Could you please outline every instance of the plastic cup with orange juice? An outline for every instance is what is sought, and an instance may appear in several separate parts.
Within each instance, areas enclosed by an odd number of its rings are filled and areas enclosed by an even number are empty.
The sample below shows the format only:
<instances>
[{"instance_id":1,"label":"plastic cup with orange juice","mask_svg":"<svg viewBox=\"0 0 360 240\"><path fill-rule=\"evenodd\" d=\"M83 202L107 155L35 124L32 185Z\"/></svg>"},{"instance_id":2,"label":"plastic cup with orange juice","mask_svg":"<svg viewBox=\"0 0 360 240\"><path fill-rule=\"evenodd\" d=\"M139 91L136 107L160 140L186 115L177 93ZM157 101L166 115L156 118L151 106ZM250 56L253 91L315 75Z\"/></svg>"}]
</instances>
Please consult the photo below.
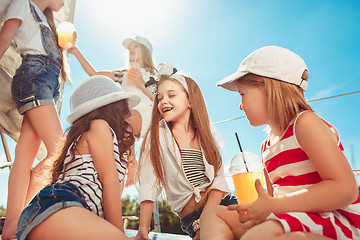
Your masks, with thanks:
<instances>
[{"instance_id":1,"label":"plastic cup with orange juice","mask_svg":"<svg viewBox=\"0 0 360 240\"><path fill-rule=\"evenodd\" d=\"M256 179L259 179L263 187L264 186L263 181L263 166L259 157L255 154L251 152L242 152L235 155L231 162L229 171L232 176L235 188L237 199L239 204L246 204L251 203L257 199L258 194L255 188L255 183Z\"/></svg>"},{"instance_id":2,"label":"plastic cup with orange juice","mask_svg":"<svg viewBox=\"0 0 360 240\"><path fill-rule=\"evenodd\" d=\"M61 48L67 49L73 47L75 43L75 32L76 32L75 28L73 24L69 22L64 22L60 23L56 30L58 37L58 43Z\"/></svg>"},{"instance_id":3,"label":"plastic cup with orange juice","mask_svg":"<svg viewBox=\"0 0 360 240\"><path fill-rule=\"evenodd\" d=\"M132 72L134 68L140 68L140 64L139 64L136 62L130 62L129 64L129 68L127 72L128 75L127 76L128 83L129 82L135 83L136 81L131 73L131 70Z\"/></svg>"}]
</instances>

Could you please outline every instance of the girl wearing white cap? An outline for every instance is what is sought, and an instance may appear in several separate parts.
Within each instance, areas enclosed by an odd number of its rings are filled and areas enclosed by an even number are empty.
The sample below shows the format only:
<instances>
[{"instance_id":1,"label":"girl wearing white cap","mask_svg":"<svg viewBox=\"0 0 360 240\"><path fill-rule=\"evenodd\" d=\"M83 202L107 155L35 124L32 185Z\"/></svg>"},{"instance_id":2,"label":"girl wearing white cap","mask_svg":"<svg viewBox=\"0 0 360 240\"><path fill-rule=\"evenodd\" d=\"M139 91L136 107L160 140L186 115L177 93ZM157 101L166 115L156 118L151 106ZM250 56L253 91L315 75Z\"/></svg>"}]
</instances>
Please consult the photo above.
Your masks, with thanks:
<instances>
[{"instance_id":1,"label":"girl wearing white cap","mask_svg":"<svg viewBox=\"0 0 360 240\"><path fill-rule=\"evenodd\" d=\"M130 109L137 105L140 100L138 96L123 91L121 87L105 76L93 76L81 83L74 91L70 99L71 113L67 119L71 126L68 132L65 143L53 166L52 175L52 183L40 191L23 211L20 217L17 228L17 240L31 239L129 239L124 233L122 218L121 199L121 186L130 154L135 140L129 123Z\"/></svg>"},{"instance_id":2,"label":"girl wearing white cap","mask_svg":"<svg viewBox=\"0 0 360 240\"><path fill-rule=\"evenodd\" d=\"M313 111L304 97L304 92L307 86L308 74L307 66L299 56L287 49L274 46L268 46L257 50L252 53L241 63L237 72L220 81L217 85L229 90L239 92L242 98L240 106L252 126L268 125L270 129L269 134L261 146L262 158L267 186L267 193L262 187L259 180L254 184L258 194L258 199L250 204L242 204L231 206L227 208L214 208L204 214L201 220L201 235L205 240L241 238L246 240L269 239L360 239L360 199L354 175L344 153L344 149L340 141L339 134L333 125L323 119Z\"/></svg>"},{"instance_id":3,"label":"girl wearing white cap","mask_svg":"<svg viewBox=\"0 0 360 240\"><path fill-rule=\"evenodd\" d=\"M73 53L89 76L100 75L106 76L117 82L121 83L123 89L126 92L137 94L141 99L140 103L134 110L139 111L136 113L132 112L134 116L132 117L137 117L138 121L141 122L136 130L135 128L133 132L139 136L143 137L149 127L153 102L153 97L146 89L145 84L148 80L150 76L154 74L154 65L152 57L152 46L148 39L138 36L137 35L134 39L130 38L123 40L123 46L129 50L129 70L124 69L112 71L97 71L84 56L76 45L75 47L68 49L68 53Z\"/></svg>"},{"instance_id":4,"label":"girl wearing white cap","mask_svg":"<svg viewBox=\"0 0 360 240\"><path fill-rule=\"evenodd\" d=\"M137 35L134 39L130 38L123 40L123 46L129 50L129 70L124 69L112 71L97 71L84 56L77 46L68 49L68 53L73 53L89 76L102 75L109 77L114 81L119 82L125 92L132 93L138 95L141 99L140 103L135 108L131 110L132 116L131 116L133 124L132 124L134 135L137 137L143 137L145 134L150 124L153 102L153 97L146 89L145 84L151 75L153 75L154 67L152 56L152 46L148 39L138 36ZM127 187L133 184L134 171L136 162L135 155L134 157L134 161L128 165L127 178L125 186Z\"/></svg>"},{"instance_id":5,"label":"girl wearing white cap","mask_svg":"<svg viewBox=\"0 0 360 240\"><path fill-rule=\"evenodd\" d=\"M204 100L200 89L196 82L190 77L177 73L170 63L158 65L156 77L151 80L157 87L157 92L155 96L152 120L149 130L146 135L141 150L139 164L139 200L141 204L140 222L138 234L136 239L149 239L148 235L152 213L153 204L163 188L166 192L168 202L174 212L181 218L180 222L184 231L193 239L199 239L199 218L203 209L219 204L227 205L237 203L236 197L232 196L225 180L219 148L211 132L209 120Z\"/></svg>"}]
</instances>

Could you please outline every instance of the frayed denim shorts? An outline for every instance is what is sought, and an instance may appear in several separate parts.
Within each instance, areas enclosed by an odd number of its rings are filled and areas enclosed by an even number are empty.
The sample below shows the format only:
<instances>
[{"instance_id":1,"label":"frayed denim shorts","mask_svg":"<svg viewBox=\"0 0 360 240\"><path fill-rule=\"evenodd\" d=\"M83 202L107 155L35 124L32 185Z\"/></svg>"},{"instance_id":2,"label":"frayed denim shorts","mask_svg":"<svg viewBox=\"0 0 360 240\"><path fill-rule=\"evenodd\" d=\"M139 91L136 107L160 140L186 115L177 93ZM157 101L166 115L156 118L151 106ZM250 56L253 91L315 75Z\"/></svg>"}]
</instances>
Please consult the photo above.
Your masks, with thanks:
<instances>
[{"instance_id":1,"label":"frayed denim shorts","mask_svg":"<svg viewBox=\"0 0 360 240\"><path fill-rule=\"evenodd\" d=\"M195 220L199 219L203 209L201 208L200 208L188 214L184 217L181 220L180 218L181 229L188 234L189 234L190 237L193 238L196 236L196 232L193 230L193 226L192 225ZM220 204L221 205L226 206L236 204L238 204L236 196L234 194L230 194L223 198Z\"/></svg>"},{"instance_id":2,"label":"frayed denim shorts","mask_svg":"<svg viewBox=\"0 0 360 240\"><path fill-rule=\"evenodd\" d=\"M22 56L22 63L14 75L11 88L13 100L15 101L19 113L22 114L31 109L39 106L51 104L56 104L57 101L60 95L59 75L62 67L60 63L52 60L44 55L32 55L28 54Z\"/></svg>"},{"instance_id":3,"label":"frayed denim shorts","mask_svg":"<svg viewBox=\"0 0 360 240\"><path fill-rule=\"evenodd\" d=\"M38 225L51 215L56 212L62 209L69 207L76 206L83 207L88 209L87 205L81 193L78 188L74 185L70 183L63 183L59 184L55 183L56 184L51 184L41 190L32 200L29 204L22 212L17 225L17 229L16 234L17 240L24 240L33 228Z\"/></svg>"}]
</instances>

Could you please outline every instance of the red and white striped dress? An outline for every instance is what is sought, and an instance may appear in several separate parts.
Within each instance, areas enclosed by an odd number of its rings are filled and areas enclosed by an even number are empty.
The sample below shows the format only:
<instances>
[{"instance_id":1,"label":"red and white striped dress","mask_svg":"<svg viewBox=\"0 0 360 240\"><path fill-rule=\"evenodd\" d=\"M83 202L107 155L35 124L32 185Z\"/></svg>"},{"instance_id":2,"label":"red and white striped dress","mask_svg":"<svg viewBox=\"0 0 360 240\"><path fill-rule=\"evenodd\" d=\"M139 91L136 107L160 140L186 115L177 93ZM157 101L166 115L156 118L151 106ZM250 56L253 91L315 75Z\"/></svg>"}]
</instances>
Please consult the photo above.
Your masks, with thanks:
<instances>
[{"instance_id":1,"label":"red and white striped dress","mask_svg":"<svg viewBox=\"0 0 360 240\"><path fill-rule=\"evenodd\" d=\"M279 141L271 146L267 138L262 145L262 158L274 191L274 197L287 196L303 191L312 185L322 181L320 176L310 160L301 147L297 140L295 133L295 123L301 113L290 122L287 129ZM360 239L360 197L355 202L344 208L329 212L318 213L300 212L292 212L277 214L271 214L267 219L274 219L280 221L286 232L302 231L315 233L321 235L334 239ZM337 136L340 140L337 130L330 124L324 120L324 121ZM339 148L344 151L343 147L339 139L338 144Z\"/></svg>"}]
</instances>

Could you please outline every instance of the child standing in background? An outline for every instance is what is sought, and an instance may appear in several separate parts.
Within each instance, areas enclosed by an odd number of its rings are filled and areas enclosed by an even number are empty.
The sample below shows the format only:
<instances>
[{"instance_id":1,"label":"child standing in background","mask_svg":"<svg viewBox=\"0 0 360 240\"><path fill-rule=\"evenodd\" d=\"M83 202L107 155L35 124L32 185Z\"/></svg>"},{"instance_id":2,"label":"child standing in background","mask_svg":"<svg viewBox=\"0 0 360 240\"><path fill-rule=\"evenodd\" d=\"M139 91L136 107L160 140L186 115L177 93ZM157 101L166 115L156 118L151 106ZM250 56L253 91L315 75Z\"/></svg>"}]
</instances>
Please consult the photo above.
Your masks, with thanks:
<instances>
[{"instance_id":1,"label":"child standing in background","mask_svg":"<svg viewBox=\"0 0 360 240\"><path fill-rule=\"evenodd\" d=\"M170 63L159 65L156 79L150 80L157 84L157 93L155 97L151 124L141 148L139 164L139 181L140 193L139 200L141 204L140 223L136 239L149 239L148 235L152 213L153 205L162 189L166 191L168 202L172 209L180 218L181 227L192 239L199 239L199 218L203 210L211 206L220 204L227 205L237 203L236 199L231 195L224 177L222 161L218 146L210 130L210 124L204 100L200 88L192 78L177 73Z\"/></svg>"},{"instance_id":2,"label":"child standing in background","mask_svg":"<svg viewBox=\"0 0 360 240\"><path fill-rule=\"evenodd\" d=\"M17 240L36 239L129 239L124 233L122 218L121 199L121 185L134 141L131 127L128 122L130 115L129 109L137 105L141 99L137 96L123 91L121 87L105 76L93 76L81 83L74 91L70 99L71 113L67 119L71 125L63 148L54 165L52 173L52 183L40 191L23 211L17 227Z\"/></svg>"},{"instance_id":3,"label":"child standing in background","mask_svg":"<svg viewBox=\"0 0 360 240\"><path fill-rule=\"evenodd\" d=\"M63 132L55 106L60 94L59 75L61 71L65 80L64 61L61 50L57 45L53 15L53 11L59 11L64 4L64 0L12 0L7 10L5 21L0 33L0 59L11 44L12 38L16 42L17 52L21 54L22 63L14 75L11 88L13 99L17 106L19 112L23 117L20 136L16 145L14 162L9 177L9 184L6 219L1 239L5 240L15 237L16 225L21 212L29 201L45 184L39 180L40 175L51 165L48 159L54 155L57 141L62 138ZM32 166L42 140L47 148L47 157L43 160L32 170Z\"/></svg>"},{"instance_id":4,"label":"child standing in background","mask_svg":"<svg viewBox=\"0 0 360 240\"><path fill-rule=\"evenodd\" d=\"M239 92L242 98L240 107L245 113L252 127L268 124L270 131L261 148L268 194L264 190L258 180L255 185L259 198L251 204L242 204L231 206L227 208L214 208L204 214L201 220L201 235L205 240L224 239L238 239L242 235L236 234L238 228L248 229L241 238L246 240L273 239L360 239L360 201L356 182L350 166L346 158L337 129L313 111L304 97L304 92L307 86L308 74L307 66L299 56L287 49L274 46L269 46L257 50L252 53L241 63L237 72L216 84L228 90Z\"/></svg>"},{"instance_id":5,"label":"child standing in background","mask_svg":"<svg viewBox=\"0 0 360 240\"><path fill-rule=\"evenodd\" d=\"M124 69L112 71L97 71L84 56L77 46L68 49L68 52L72 54L76 57L83 68L89 76L99 75L103 75L108 77L115 81L120 83L125 92L136 94L142 99L138 106L131 110L131 119L134 135L137 137L143 137L148 129L149 128L153 104L153 97L146 89L145 84L149 77L154 74L154 66L152 56L152 46L148 39L136 35L135 39L130 38L123 40L123 46L129 50L129 70ZM134 173L136 166L135 152L133 151L132 160L127 169L127 180L125 186L127 187L134 184Z\"/></svg>"},{"instance_id":6,"label":"child standing in background","mask_svg":"<svg viewBox=\"0 0 360 240\"><path fill-rule=\"evenodd\" d=\"M129 50L129 63L128 70L125 69L112 71L97 71L84 56L77 46L76 46L67 50L76 57L83 68L89 76L100 75L104 75L121 84L124 91L138 95L141 99L140 104L133 110L137 110L137 114L132 111L132 117L139 121L138 127L134 126L134 130L138 137L143 137L148 129L150 122L153 103L153 97L146 89L145 84L148 80L150 76L154 74L154 66L152 56L152 51L153 51L151 43L145 37L136 36L135 39L130 38L123 40L123 46Z\"/></svg>"}]
</instances>

